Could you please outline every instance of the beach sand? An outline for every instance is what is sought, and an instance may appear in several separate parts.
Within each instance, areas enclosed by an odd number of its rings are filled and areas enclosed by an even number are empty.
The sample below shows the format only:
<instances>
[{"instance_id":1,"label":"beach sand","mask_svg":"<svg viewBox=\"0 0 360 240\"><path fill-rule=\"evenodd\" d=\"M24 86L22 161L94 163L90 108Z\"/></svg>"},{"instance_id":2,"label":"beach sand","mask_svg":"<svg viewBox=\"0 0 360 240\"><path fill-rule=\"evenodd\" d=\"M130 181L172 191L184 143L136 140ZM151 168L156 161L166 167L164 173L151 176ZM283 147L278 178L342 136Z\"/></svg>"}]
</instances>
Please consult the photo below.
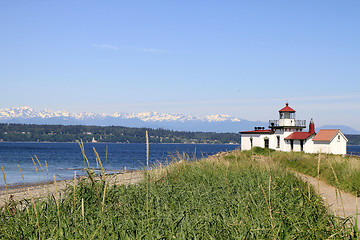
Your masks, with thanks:
<instances>
[{"instance_id":1,"label":"beach sand","mask_svg":"<svg viewBox=\"0 0 360 240\"><path fill-rule=\"evenodd\" d=\"M14 201L17 202L26 199L30 199L29 190L32 197L38 199L44 199L56 193L56 189L54 181L51 182L45 182L33 184L24 184L12 186L7 189L9 190L2 189L0 192L0 208L10 201ZM107 175L106 176L106 181L111 185L119 185L123 184L127 185L139 183L143 179L144 173L141 171L127 171L129 172ZM73 186L74 182L74 178L69 180L57 180L57 187L60 194L69 186Z\"/></svg>"}]
</instances>

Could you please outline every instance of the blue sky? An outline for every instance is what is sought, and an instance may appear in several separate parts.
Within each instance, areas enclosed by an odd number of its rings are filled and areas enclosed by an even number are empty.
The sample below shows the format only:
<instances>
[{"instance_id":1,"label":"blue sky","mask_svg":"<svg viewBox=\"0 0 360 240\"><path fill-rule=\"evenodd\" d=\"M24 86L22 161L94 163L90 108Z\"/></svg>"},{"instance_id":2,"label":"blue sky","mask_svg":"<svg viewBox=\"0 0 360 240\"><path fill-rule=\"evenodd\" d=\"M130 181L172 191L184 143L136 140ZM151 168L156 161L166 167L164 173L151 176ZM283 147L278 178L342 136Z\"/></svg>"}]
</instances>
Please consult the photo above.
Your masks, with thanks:
<instances>
[{"instance_id":1,"label":"blue sky","mask_svg":"<svg viewBox=\"0 0 360 240\"><path fill-rule=\"evenodd\" d=\"M159 1L23 1L0 1L0 81L1 85L0 108L28 105L36 110L47 108L72 112L137 112L150 111L192 114L202 116L210 114L226 114L250 120L265 121L278 118L277 111L283 107L287 100L296 111L298 118L309 120L312 116L318 126L329 124L344 124L360 130L360 1L352 1L171 1L167 0Z\"/></svg>"}]
</instances>

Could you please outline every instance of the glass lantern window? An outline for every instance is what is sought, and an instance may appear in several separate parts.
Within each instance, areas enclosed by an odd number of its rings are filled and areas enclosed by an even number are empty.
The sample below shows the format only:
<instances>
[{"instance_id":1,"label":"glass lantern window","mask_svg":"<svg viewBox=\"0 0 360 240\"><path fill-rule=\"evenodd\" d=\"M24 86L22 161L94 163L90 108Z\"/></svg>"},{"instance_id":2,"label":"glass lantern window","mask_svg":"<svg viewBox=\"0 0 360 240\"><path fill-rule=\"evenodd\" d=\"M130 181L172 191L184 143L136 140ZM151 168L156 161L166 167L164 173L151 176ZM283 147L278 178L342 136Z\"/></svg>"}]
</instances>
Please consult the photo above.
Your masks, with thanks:
<instances>
[{"instance_id":1,"label":"glass lantern window","mask_svg":"<svg viewBox=\"0 0 360 240\"><path fill-rule=\"evenodd\" d=\"M280 119L295 119L295 112L281 112L280 115Z\"/></svg>"}]
</instances>

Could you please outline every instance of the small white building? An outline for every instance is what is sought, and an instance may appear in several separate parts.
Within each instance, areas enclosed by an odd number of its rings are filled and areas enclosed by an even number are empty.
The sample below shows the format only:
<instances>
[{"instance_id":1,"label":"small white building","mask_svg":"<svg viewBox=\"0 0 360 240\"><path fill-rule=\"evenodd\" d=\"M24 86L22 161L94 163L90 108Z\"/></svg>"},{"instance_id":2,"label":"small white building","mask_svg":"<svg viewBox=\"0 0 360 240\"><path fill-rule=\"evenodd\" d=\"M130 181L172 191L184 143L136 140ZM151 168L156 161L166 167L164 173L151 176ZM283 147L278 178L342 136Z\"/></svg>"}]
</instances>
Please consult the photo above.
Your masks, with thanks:
<instances>
[{"instance_id":1,"label":"small white building","mask_svg":"<svg viewBox=\"0 0 360 240\"><path fill-rule=\"evenodd\" d=\"M311 118L309 125L309 130L303 133L303 129L306 128L306 120L295 120L295 110L293 109L286 102L286 106L279 111L279 120L269 120L269 130L262 127L255 127L255 129L251 131L246 131L240 132L241 136L241 150L249 150L255 146L283 151L302 151L308 153L319 153L317 152L336 154L346 154L347 139L339 129L323 129L316 133L314 122Z\"/></svg>"},{"instance_id":2,"label":"small white building","mask_svg":"<svg viewBox=\"0 0 360 240\"><path fill-rule=\"evenodd\" d=\"M319 152L337 154L346 154L347 141L349 141L347 139L342 132L338 129L321 129L312 140L313 142L313 146L314 152Z\"/></svg>"}]
</instances>

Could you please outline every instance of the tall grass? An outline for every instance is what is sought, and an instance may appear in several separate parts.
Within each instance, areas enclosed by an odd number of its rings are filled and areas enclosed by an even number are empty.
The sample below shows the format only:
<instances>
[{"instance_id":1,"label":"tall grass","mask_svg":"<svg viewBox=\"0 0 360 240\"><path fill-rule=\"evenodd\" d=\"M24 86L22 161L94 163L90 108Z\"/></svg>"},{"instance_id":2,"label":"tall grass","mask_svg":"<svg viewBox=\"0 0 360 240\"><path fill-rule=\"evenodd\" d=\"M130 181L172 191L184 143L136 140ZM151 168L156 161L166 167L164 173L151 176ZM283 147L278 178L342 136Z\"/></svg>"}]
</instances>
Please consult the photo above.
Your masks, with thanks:
<instances>
[{"instance_id":1,"label":"tall grass","mask_svg":"<svg viewBox=\"0 0 360 240\"><path fill-rule=\"evenodd\" d=\"M83 156L84 164L84 168L86 168L86 165L89 169L90 167L90 165L87 157L85 153L85 148L82 140L80 141L76 141L78 144L80 148L81 152Z\"/></svg>"},{"instance_id":2,"label":"tall grass","mask_svg":"<svg viewBox=\"0 0 360 240\"><path fill-rule=\"evenodd\" d=\"M1 167L3 175L5 186L7 192L7 184L5 172L3 167L1 164Z\"/></svg>"},{"instance_id":3,"label":"tall grass","mask_svg":"<svg viewBox=\"0 0 360 240\"><path fill-rule=\"evenodd\" d=\"M20 167L20 165L18 165L19 170L22 177L23 182L25 185L25 181L24 176Z\"/></svg>"},{"instance_id":4,"label":"tall grass","mask_svg":"<svg viewBox=\"0 0 360 240\"><path fill-rule=\"evenodd\" d=\"M146 131L146 216L148 225L149 227L149 142L148 131Z\"/></svg>"},{"instance_id":5,"label":"tall grass","mask_svg":"<svg viewBox=\"0 0 360 240\"><path fill-rule=\"evenodd\" d=\"M38 163L42 172L43 172L43 169L41 164L37 156L35 154L34 156Z\"/></svg>"},{"instance_id":6,"label":"tall grass","mask_svg":"<svg viewBox=\"0 0 360 240\"><path fill-rule=\"evenodd\" d=\"M37 210L37 206L36 208L35 202L33 198L29 188L28 187L28 191L31 201L35 214L36 218L36 223L38 230L38 236L39 240L41 236L41 230L39 220L39 216Z\"/></svg>"},{"instance_id":7,"label":"tall grass","mask_svg":"<svg viewBox=\"0 0 360 240\"><path fill-rule=\"evenodd\" d=\"M197 161L187 155L177 154L169 166L146 171L146 177L142 183L135 185L110 185L101 178L97 178L88 170L89 178L74 180L74 185L68 187L62 198L52 197L42 201L22 201L18 203L22 210L15 213L10 212L7 207L0 211L0 239L11 239L15 236L19 239L138 239L307 239L347 239L356 238L357 232L347 223L328 214L320 197L315 194L313 188L296 178L292 173L285 171L275 163L259 158L254 158L251 152L235 152L223 157L212 157Z\"/></svg>"},{"instance_id":8,"label":"tall grass","mask_svg":"<svg viewBox=\"0 0 360 240\"><path fill-rule=\"evenodd\" d=\"M35 168L35 170L38 176L38 171L37 166L35 162L33 157L31 157L33 163Z\"/></svg>"},{"instance_id":9,"label":"tall grass","mask_svg":"<svg viewBox=\"0 0 360 240\"><path fill-rule=\"evenodd\" d=\"M306 174L324 181L337 188L354 194L360 197L360 158L353 156L343 156L319 153L320 154L311 154L299 152L278 152L255 148L253 151L256 154L271 158L276 163L284 167ZM251 154L251 152L247 150L247 154Z\"/></svg>"}]
</instances>

